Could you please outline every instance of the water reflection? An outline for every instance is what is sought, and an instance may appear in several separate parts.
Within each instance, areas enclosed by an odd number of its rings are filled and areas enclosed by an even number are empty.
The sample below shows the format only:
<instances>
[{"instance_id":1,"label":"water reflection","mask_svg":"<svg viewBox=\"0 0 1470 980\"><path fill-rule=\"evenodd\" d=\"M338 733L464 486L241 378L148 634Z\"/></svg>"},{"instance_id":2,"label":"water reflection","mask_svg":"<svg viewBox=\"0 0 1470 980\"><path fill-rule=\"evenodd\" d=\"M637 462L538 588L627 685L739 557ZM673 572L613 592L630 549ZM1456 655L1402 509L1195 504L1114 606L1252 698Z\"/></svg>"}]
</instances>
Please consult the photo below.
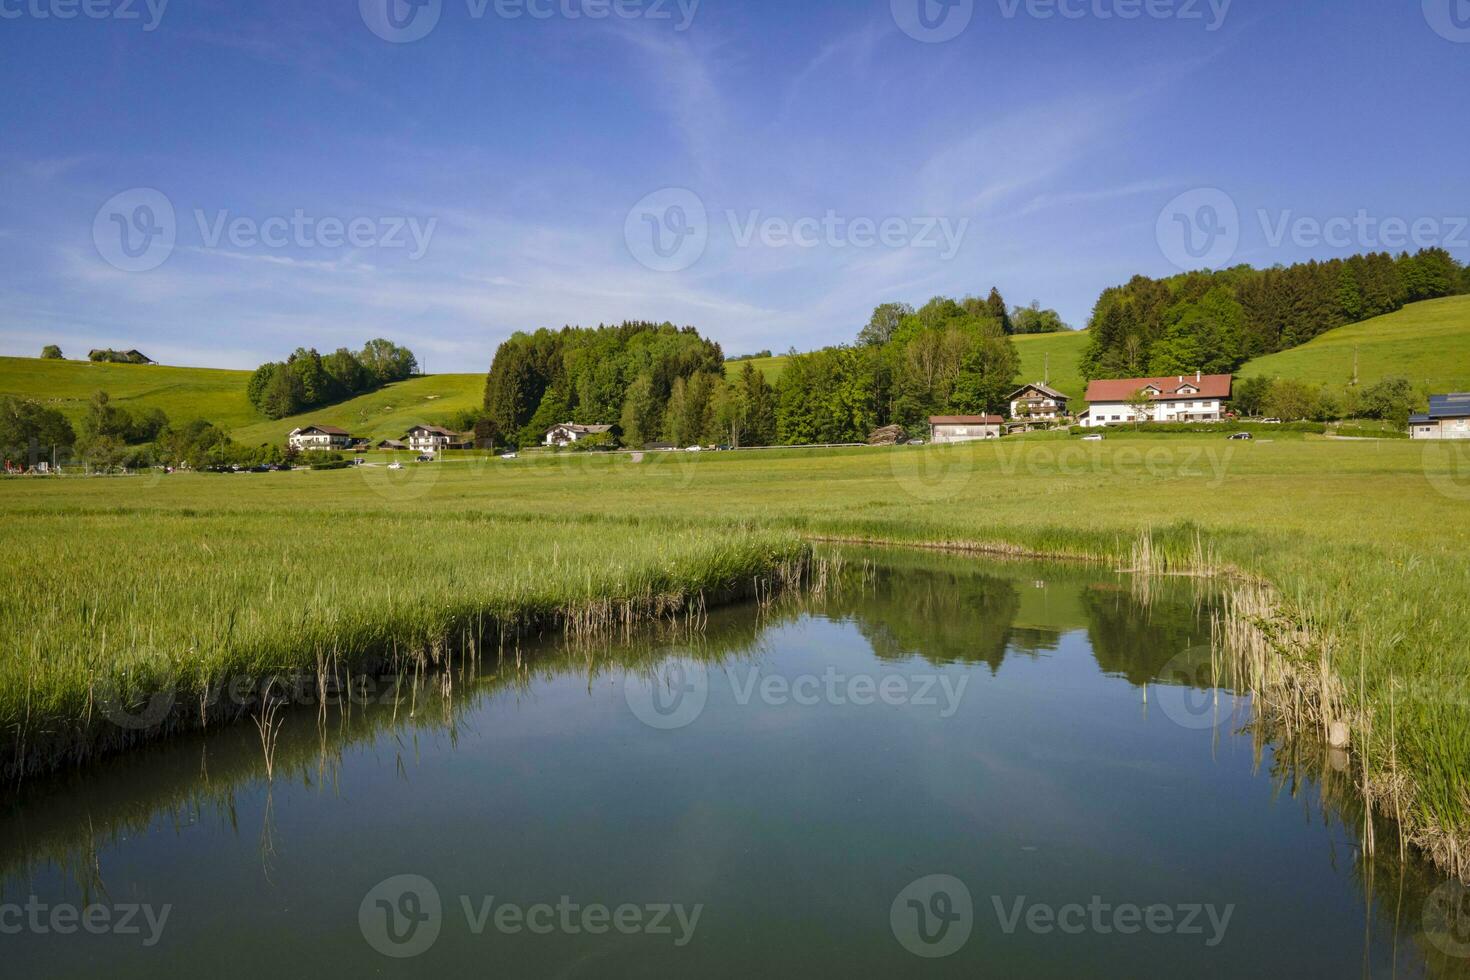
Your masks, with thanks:
<instances>
[{"instance_id":1,"label":"water reflection","mask_svg":"<svg viewBox=\"0 0 1470 980\"><path fill-rule=\"evenodd\" d=\"M1047 838L1047 821L1069 816L1066 805L1027 812L1049 793L1066 802L1091 797L1105 814L1173 809L1193 820L1209 806L1179 797L1167 769L1151 777L1158 800L1106 799L1108 772L1078 753L1078 741L1114 753L1108 764L1154 766L1139 745L1190 745L1188 727L1160 722L1160 689L1206 691L1215 600L1206 584L1190 580L1158 580L1142 591L1126 578L1089 568L1029 562L988 563L966 555L848 549L839 589L764 606L713 611L697 631L678 623L591 644L535 639L441 678L393 678L335 706L297 705L284 716L268 785L259 734L250 724L159 744L80 771L26 784L0 800L0 900L47 890L83 902L136 891L158 846L205 832L220 847L251 848L261 877L271 888L290 877L302 847L336 847L331 828L312 824L312 799L371 809L385 794L384 777L416 791L418 783L461 787L467 801L432 794L420 803L424 813L442 814L469 801L517 813L541 795L567 803L576 799L590 744L636 781L653 758L669 772L707 774L719 788L694 803L706 837L766 836L781 843L810 833L810 826L782 822L786 807L833 832L851 810L848 797L864 763L877 775L896 771L884 757L841 759L856 731L880 734L874 746L932 746L890 801L874 786L863 792L863 806L905 814L904 801L941 783L932 803L955 821L974 821L971 842L1028 822L1095 888L1085 872L1132 880L1077 840L1075 827ZM1392 828L1365 816L1342 760L1296 746L1283 752L1234 723L1212 736L1240 741L1256 760L1255 782L1268 782L1317 831L1323 876L1348 876L1360 894L1362 971L1470 977L1470 959L1454 953L1470 940L1470 905L1423 862L1399 850ZM863 717L863 728L793 724L790 710L732 714L724 687L713 693L715 707L682 735L629 729L622 705L605 691L626 674L653 671L672 654L705 667L717 684L752 668L809 670L808 663L869 664L901 672L919 665L992 682L966 716L947 729L904 711ZM809 796L762 796L763 766L780 766L778 752L802 752L815 739L826 769L805 774ZM434 781L458 757L490 756L520 775L485 797L463 776ZM661 806L658 783L636 792L602 790L599 806L647 820ZM1006 711L1021 690L1032 703L1046 703L1046 685L1055 685L1072 713L1061 718ZM1122 683L1133 687L1142 716L1131 729L1115 711L1090 712ZM511 761L497 757L494 740L508 731L526 733ZM1030 863L989 869L1025 889ZM1245 872L1203 857L1201 866L1221 876ZM859 846L882 852L903 845L866 836ZM1271 890L1270 869L1256 868L1253 888ZM1360 845L1367 827L1379 844L1370 855ZM833 955L819 944L790 956ZM526 857L538 867L556 862L540 852ZM373 834L397 835L401 827L382 825ZM1054 737L1069 726L1079 733L1070 741ZM853 901L871 883L852 881ZM963 835L948 854L964 854ZM635 741L643 755L622 755ZM377 798L359 798L368 782Z\"/></svg>"}]
</instances>

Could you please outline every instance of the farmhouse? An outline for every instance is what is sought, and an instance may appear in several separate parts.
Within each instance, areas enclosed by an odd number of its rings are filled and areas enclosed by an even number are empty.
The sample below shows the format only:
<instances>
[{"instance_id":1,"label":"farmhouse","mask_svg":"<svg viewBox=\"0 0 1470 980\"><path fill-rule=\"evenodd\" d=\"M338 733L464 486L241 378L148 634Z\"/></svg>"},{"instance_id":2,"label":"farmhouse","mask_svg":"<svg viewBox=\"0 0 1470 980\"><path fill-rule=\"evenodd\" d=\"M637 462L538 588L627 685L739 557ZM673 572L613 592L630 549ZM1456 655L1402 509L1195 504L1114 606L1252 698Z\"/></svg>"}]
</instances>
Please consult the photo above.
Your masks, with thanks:
<instances>
[{"instance_id":1,"label":"farmhouse","mask_svg":"<svg viewBox=\"0 0 1470 980\"><path fill-rule=\"evenodd\" d=\"M591 436L601 435L611 433L612 425L579 425L571 423L565 423L554 426L546 433L544 443L547 446L563 447L573 444Z\"/></svg>"},{"instance_id":2,"label":"farmhouse","mask_svg":"<svg viewBox=\"0 0 1470 980\"><path fill-rule=\"evenodd\" d=\"M1052 420L1067 417L1067 397L1059 392L1042 383L1030 383L1010 395L1010 414L1013 419L1025 421Z\"/></svg>"},{"instance_id":3,"label":"farmhouse","mask_svg":"<svg viewBox=\"0 0 1470 980\"><path fill-rule=\"evenodd\" d=\"M1086 396L1090 410L1078 421L1085 427L1098 427L1137 422L1217 422L1224 418L1224 404L1232 395L1233 375L1205 375L1198 372L1193 376L1157 377L1091 381ZM1140 412L1130 403L1140 391L1148 393L1149 405Z\"/></svg>"},{"instance_id":4,"label":"farmhouse","mask_svg":"<svg viewBox=\"0 0 1470 980\"><path fill-rule=\"evenodd\" d=\"M460 434L439 426L421 425L410 429L403 439L411 451L422 453L435 454L443 450L467 448L473 440L467 440Z\"/></svg>"},{"instance_id":5,"label":"farmhouse","mask_svg":"<svg viewBox=\"0 0 1470 980\"><path fill-rule=\"evenodd\" d=\"M1428 414L1414 415L1410 417L1410 434L1412 439L1433 440L1470 440L1470 393L1454 393L1431 396Z\"/></svg>"},{"instance_id":6,"label":"farmhouse","mask_svg":"<svg viewBox=\"0 0 1470 980\"><path fill-rule=\"evenodd\" d=\"M987 415L985 416L936 416L930 418L931 442L935 444L961 443L1001 438L1004 421L1000 416Z\"/></svg>"},{"instance_id":7,"label":"farmhouse","mask_svg":"<svg viewBox=\"0 0 1470 980\"><path fill-rule=\"evenodd\" d=\"M300 451L334 451L347 449L352 443L352 437L347 431L331 426L311 425L293 430L288 437L288 445L293 449Z\"/></svg>"}]
</instances>

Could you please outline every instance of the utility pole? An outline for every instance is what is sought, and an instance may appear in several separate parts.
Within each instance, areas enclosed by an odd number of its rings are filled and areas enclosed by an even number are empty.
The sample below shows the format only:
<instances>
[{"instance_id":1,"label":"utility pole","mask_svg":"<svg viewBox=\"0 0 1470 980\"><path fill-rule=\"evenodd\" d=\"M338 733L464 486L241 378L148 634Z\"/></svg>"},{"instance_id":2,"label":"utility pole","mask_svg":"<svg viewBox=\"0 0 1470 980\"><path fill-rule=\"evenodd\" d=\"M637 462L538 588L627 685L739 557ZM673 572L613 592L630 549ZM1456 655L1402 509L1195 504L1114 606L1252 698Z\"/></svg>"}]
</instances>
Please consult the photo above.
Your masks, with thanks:
<instances>
[{"instance_id":1,"label":"utility pole","mask_svg":"<svg viewBox=\"0 0 1470 980\"><path fill-rule=\"evenodd\" d=\"M1049 386L1049 353L1044 353L1044 377L1043 384Z\"/></svg>"}]
</instances>

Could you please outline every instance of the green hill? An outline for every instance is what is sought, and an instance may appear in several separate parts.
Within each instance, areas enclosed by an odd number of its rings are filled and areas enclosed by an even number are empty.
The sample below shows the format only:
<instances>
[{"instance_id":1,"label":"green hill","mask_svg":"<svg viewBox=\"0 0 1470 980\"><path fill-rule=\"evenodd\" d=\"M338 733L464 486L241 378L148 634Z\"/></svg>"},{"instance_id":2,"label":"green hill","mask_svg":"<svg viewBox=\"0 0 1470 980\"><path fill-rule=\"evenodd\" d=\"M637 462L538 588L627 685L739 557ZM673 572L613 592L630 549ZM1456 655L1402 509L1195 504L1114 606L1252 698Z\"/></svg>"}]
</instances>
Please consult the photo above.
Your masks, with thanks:
<instances>
[{"instance_id":1,"label":"green hill","mask_svg":"<svg viewBox=\"0 0 1470 980\"><path fill-rule=\"evenodd\" d=\"M75 422L81 418L91 397L98 390L108 391L114 403L130 409L158 407L175 423L204 419L228 429L236 440L247 445L284 441L290 430L309 423L336 425L366 437L397 437L413 424L437 420L483 404L484 374L420 376L350 400L277 421L266 420L248 401L245 388L252 372L228 370L0 357L0 393L33 399L60 409Z\"/></svg>"},{"instance_id":2,"label":"green hill","mask_svg":"<svg viewBox=\"0 0 1470 980\"><path fill-rule=\"evenodd\" d=\"M1360 384L1368 385L1389 376L1404 377L1435 392L1470 391L1470 296L1455 296L1412 304L1393 314L1330 331L1299 347L1250 361L1238 373L1243 377L1291 378L1311 382L1343 386L1352 380L1356 354Z\"/></svg>"},{"instance_id":3,"label":"green hill","mask_svg":"<svg viewBox=\"0 0 1470 980\"><path fill-rule=\"evenodd\" d=\"M326 424L346 429L356 436L377 440L400 437L414 424L438 422L461 411L482 407L485 383L484 374L417 376L339 404L316 409L277 421L264 420L256 415L256 423L233 430L231 434L236 441L246 445L283 441L293 429L309 424Z\"/></svg>"},{"instance_id":4,"label":"green hill","mask_svg":"<svg viewBox=\"0 0 1470 980\"><path fill-rule=\"evenodd\" d=\"M775 385L784 370L787 356L782 355L773 357L757 358L752 358L741 361L726 362L726 373L728 377L736 377L743 369L744 363L749 363L764 375L768 383Z\"/></svg>"},{"instance_id":5,"label":"green hill","mask_svg":"<svg viewBox=\"0 0 1470 980\"><path fill-rule=\"evenodd\" d=\"M1059 333L1018 335L1013 337L1020 359L1019 384L1040 381L1049 375L1051 387L1070 397L1069 408L1075 412L1085 405L1086 382L1081 377L1080 361L1088 342L1088 334L1080 330Z\"/></svg>"},{"instance_id":6,"label":"green hill","mask_svg":"<svg viewBox=\"0 0 1470 980\"><path fill-rule=\"evenodd\" d=\"M74 421L81 417L92 394L101 389L109 393L114 403L130 409L158 407L172 420L184 421L202 418L231 429L263 420L245 395L250 372L154 365L131 365L5 357L0 358L0 393L34 399L59 409Z\"/></svg>"}]
</instances>

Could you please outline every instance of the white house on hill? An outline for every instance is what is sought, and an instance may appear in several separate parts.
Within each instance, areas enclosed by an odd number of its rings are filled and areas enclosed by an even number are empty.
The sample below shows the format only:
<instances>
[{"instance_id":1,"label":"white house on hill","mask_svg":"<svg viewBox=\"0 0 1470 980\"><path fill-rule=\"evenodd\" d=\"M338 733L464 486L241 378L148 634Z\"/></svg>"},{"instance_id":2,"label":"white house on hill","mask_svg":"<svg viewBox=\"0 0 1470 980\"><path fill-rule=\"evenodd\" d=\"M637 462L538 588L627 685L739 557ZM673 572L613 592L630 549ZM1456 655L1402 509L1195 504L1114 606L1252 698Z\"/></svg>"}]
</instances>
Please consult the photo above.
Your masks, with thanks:
<instances>
[{"instance_id":1,"label":"white house on hill","mask_svg":"<svg viewBox=\"0 0 1470 980\"><path fill-rule=\"evenodd\" d=\"M463 445L463 440L460 434L439 426L419 425L409 430L403 440L411 451L427 454L436 454L441 451Z\"/></svg>"},{"instance_id":2,"label":"white house on hill","mask_svg":"<svg viewBox=\"0 0 1470 980\"><path fill-rule=\"evenodd\" d=\"M293 449L300 451L339 451L348 449L352 442L352 436L345 430L331 426L319 425L311 425L293 430L288 437L288 445Z\"/></svg>"},{"instance_id":3,"label":"white house on hill","mask_svg":"<svg viewBox=\"0 0 1470 980\"><path fill-rule=\"evenodd\" d=\"M601 435L610 433L613 427L609 425L581 425L570 423L565 423L554 426L545 434L545 446L563 447L573 444L591 436Z\"/></svg>"},{"instance_id":4,"label":"white house on hill","mask_svg":"<svg viewBox=\"0 0 1470 980\"><path fill-rule=\"evenodd\" d=\"M1091 381L1086 394L1089 410L1080 422L1085 427L1100 427L1138 422L1208 422L1224 420L1225 404L1232 395L1233 375L1204 375L1198 372L1193 376L1179 376ZM1140 414L1131 403L1140 390L1148 394L1149 404Z\"/></svg>"},{"instance_id":5,"label":"white house on hill","mask_svg":"<svg viewBox=\"0 0 1470 980\"><path fill-rule=\"evenodd\" d=\"M1067 396L1042 383L1029 383L1010 395L1010 414L1013 419L1029 421L1042 420L1053 420L1067 417Z\"/></svg>"}]
</instances>

